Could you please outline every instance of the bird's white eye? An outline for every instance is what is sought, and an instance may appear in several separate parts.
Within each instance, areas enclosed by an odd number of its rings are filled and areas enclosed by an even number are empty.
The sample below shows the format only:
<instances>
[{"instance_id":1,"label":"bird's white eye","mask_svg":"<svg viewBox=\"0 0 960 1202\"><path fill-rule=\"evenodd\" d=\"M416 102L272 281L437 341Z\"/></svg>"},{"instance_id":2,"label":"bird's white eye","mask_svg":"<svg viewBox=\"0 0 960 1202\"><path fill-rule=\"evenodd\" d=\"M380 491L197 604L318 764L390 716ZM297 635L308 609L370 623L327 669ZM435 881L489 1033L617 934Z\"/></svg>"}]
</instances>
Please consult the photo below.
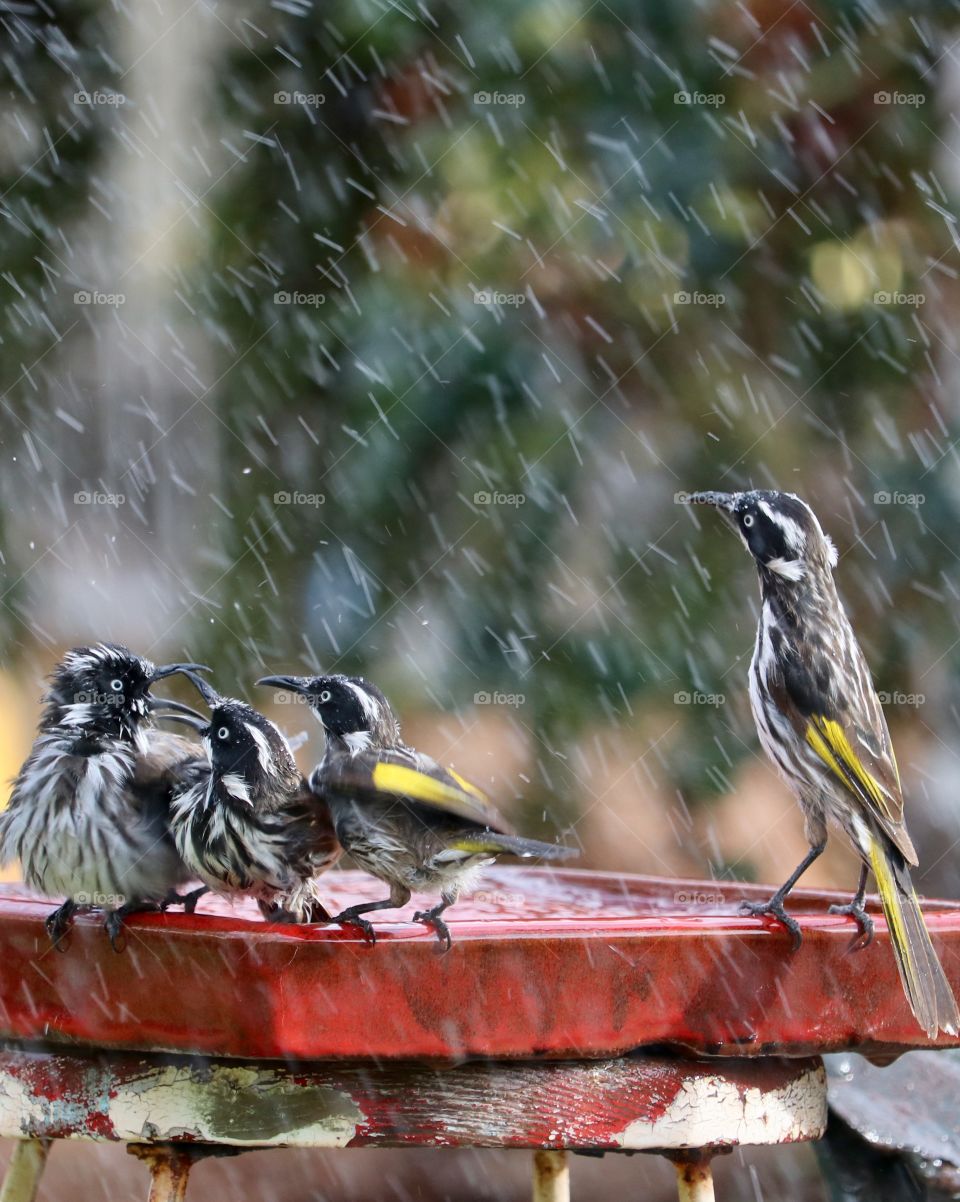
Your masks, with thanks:
<instances>
[{"instance_id":1,"label":"bird's white eye","mask_svg":"<svg viewBox=\"0 0 960 1202\"><path fill-rule=\"evenodd\" d=\"M218 739L225 741L229 739L230 734L230 730L225 726L221 726L218 731L217 734Z\"/></svg>"},{"instance_id":2,"label":"bird's white eye","mask_svg":"<svg viewBox=\"0 0 960 1202\"><path fill-rule=\"evenodd\" d=\"M332 696L331 692L329 690L325 690L319 694L319 699L320 703L326 703L330 701Z\"/></svg>"},{"instance_id":3,"label":"bird's white eye","mask_svg":"<svg viewBox=\"0 0 960 1202\"><path fill-rule=\"evenodd\" d=\"M753 526L754 522L754 517L750 514L746 514L743 518L743 525L748 528Z\"/></svg>"},{"instance_id":4,"label":"bird's white eye","mask_svg":"<svg viewBox=\"0 0 960 1202\"><path fill-rule=\"evenodd\" d=\"M110 683L111 690L115 692L123 692L123 684L122 680L118 678L114 678Z\"/></svg>"}]
</instances>

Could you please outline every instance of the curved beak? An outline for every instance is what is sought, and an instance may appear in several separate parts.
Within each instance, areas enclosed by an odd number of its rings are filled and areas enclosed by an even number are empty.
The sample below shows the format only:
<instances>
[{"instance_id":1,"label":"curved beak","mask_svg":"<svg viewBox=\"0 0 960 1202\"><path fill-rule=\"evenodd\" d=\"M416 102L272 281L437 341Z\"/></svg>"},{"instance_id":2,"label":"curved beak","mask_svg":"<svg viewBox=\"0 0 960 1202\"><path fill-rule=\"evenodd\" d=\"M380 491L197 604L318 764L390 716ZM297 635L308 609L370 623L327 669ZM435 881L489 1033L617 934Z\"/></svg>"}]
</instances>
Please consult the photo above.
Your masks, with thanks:
<instances>
[{"instance_id":1,"label":"curved beak","mask_svg":"<svg viewBox=\"0 0 960 1202\"><path fill-rule=\"evenodd\" d=\"M222 697L210 684L187 666L183 666L181 670L183 675L187 677L197 690L207 705L212 708L221 703Z\"/></svg>"},{"instance_id":2,"label":"curved beak","mask_svg":"<svg viewBox=\"0 0 960 1202\"><path fill-rule=\"evenodd\" d=\"M255 682L256 686L270 686L302 695L308 695L309 691L310 678L306 677L276 675L260 678Z\"/></svg>"},{"instance_id":3,"label":"curved beak","mask_svg":"<svg viewBox=\"0 0 960 1202\"><path fill-rule=\"evenodd\" d=\"M159 721L163 721L180 723L189 727L197 733L202 733L208 730L209 726L209 722L201 716L192 717L185 714L174 713L161 713L157 715Z\"/></svg>"},{"instance_id":4,"label":"curved beak","mask_svg":"<svg viewBox=\"0 0 960 1202\"><path fill-rule=\"evenodd\" d=\"M207 666L191 663L173 663L155 668L150 678L151 683L177 673L188 675L191 672L208 672L212 670Z\"/></svg>"},{"instance_id":5,"label":"curved beak","mask_svg":"<svg viewBox=\"0 0 960 1202\"><path fill-rule=\"evenodd\" d=\"M155 697L151 695L147 700L147 706L149 711L160 716L171 716L175 714L187 715L195 719L203 720L203 716L191 707L172 699Z\"/></svg>"},{"instance_id":6,"label":"curved beak","mask_svg":"<svg viewBox=\"0 0 960 1202\"><path fill-rule=\"evenodd\" d=\"M686 495L686 504L701 504L708 505L731 514L736 506L739 494L714 491L705 491Z\"/></svg>"}]
</instances>

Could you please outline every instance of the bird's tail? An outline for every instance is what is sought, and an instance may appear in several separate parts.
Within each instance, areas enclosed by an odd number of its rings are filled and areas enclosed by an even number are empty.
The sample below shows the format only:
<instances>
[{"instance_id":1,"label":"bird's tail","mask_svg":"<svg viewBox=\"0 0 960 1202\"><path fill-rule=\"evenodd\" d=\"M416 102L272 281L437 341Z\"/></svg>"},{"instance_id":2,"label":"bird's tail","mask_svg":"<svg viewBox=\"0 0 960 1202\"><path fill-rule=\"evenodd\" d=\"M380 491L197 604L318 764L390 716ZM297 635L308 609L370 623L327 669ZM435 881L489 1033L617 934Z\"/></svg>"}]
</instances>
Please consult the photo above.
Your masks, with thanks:
<instances>
[{"instance_id":1,"label":"bird's tail","mask_svg":"<svg viewBox=\"0 0 960 1202\"><path fill-rule=\"evenodd\" d=\"M488 852L492 854L501 853L514 855L523 858L537 858L547 860L563 860L575 858L579 855L579 849L491 831L479 831L475 834L471 834L457 839L455 845L457 850L481 853Z\"/></svg>"},{"instance_id":2,"label":"bird's tail","mask_svg":"<svg viewBox=\"0 0 960 1202\"><path fill-rule=\"evenodd\" d=\"M960 1033L960 1015L955 997L931 942L904 856L881 834L871 833L869 848L870 863L876 880L903 987L914 1016L929 1038L934 1039L940 1030L952 1035Z\"/></svg>"}]
</instances>

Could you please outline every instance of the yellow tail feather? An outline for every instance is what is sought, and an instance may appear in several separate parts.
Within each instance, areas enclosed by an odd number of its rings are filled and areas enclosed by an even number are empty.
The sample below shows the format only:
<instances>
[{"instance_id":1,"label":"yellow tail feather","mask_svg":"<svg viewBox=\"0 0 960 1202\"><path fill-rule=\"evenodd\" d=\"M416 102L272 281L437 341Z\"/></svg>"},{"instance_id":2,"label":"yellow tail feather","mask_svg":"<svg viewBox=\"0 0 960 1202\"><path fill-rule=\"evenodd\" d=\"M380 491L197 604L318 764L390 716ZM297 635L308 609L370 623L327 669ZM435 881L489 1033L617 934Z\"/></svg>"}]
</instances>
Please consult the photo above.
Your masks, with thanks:
<instances>
[{"instance_id":1,"label":"yellow tail feather","mask_svg":"<svg viewBox=\"0 0 960 1202\"><path fill-rule=\"evenodd\" d=\"M871 866L876 880L904 991L915 1017L930 1039L935 1039L940 1029L953 1035L960 1031L960 1011L930 939L906 863L898 851L889 846L883 836L871 834L869 852Z\"/></svg>"}]
</instances>

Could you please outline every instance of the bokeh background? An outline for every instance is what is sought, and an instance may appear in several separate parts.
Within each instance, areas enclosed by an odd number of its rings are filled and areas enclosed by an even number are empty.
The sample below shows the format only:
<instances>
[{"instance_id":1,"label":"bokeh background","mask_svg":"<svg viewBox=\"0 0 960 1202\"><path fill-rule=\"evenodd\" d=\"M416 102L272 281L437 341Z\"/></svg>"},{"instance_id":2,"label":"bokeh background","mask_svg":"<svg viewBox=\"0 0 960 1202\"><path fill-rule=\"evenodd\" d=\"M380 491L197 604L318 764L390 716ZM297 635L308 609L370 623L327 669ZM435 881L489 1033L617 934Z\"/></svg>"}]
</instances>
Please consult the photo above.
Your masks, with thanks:
<instances>
[{"instance_id":1,"label":"bokeh background","mask_svg":"<svg viewBox=\"0 0 960 1202\"><path fill-rule=\"evenodd\" d=\"M886 700L928 893L958 895L960 615L958 335L960 22L955 4L557 0L235 4L14 0L0 4L0 431L1 771L8 780L28 748L44 674L67 645L115 639L157 659L187 655L214 664L220 688L248 696L262 672L320 668L370 674L397 704L408 740L488 784L523 829L580 841L586 867L780 881L806 850L799 815L758 751L744 685L758 607L753 567L729 532L676 497L698 487L783 486L810 500L840 548L839 582ZM270 1198L358 1198L370 1184L352 1155L270 1172ZM489 1178L476 1157L451 1155L449 1179L412 1156L391 1158L380 1196L434 1199ZM852 888L857 870L842 847L831 847L807 883ZM763 1157L731 1167L742 1191L784 1196ZM104 1190L141 1192L115 1149L92 1161ZM791 1197L821 1197L810 1152L791 1153ZM505 1170L490 1196L524 1196L525 1180ZM205 1165L216 1198L237 1165ZM671 1177L630 1162L653 1196Z\"/></svg>"}]
</instances>

